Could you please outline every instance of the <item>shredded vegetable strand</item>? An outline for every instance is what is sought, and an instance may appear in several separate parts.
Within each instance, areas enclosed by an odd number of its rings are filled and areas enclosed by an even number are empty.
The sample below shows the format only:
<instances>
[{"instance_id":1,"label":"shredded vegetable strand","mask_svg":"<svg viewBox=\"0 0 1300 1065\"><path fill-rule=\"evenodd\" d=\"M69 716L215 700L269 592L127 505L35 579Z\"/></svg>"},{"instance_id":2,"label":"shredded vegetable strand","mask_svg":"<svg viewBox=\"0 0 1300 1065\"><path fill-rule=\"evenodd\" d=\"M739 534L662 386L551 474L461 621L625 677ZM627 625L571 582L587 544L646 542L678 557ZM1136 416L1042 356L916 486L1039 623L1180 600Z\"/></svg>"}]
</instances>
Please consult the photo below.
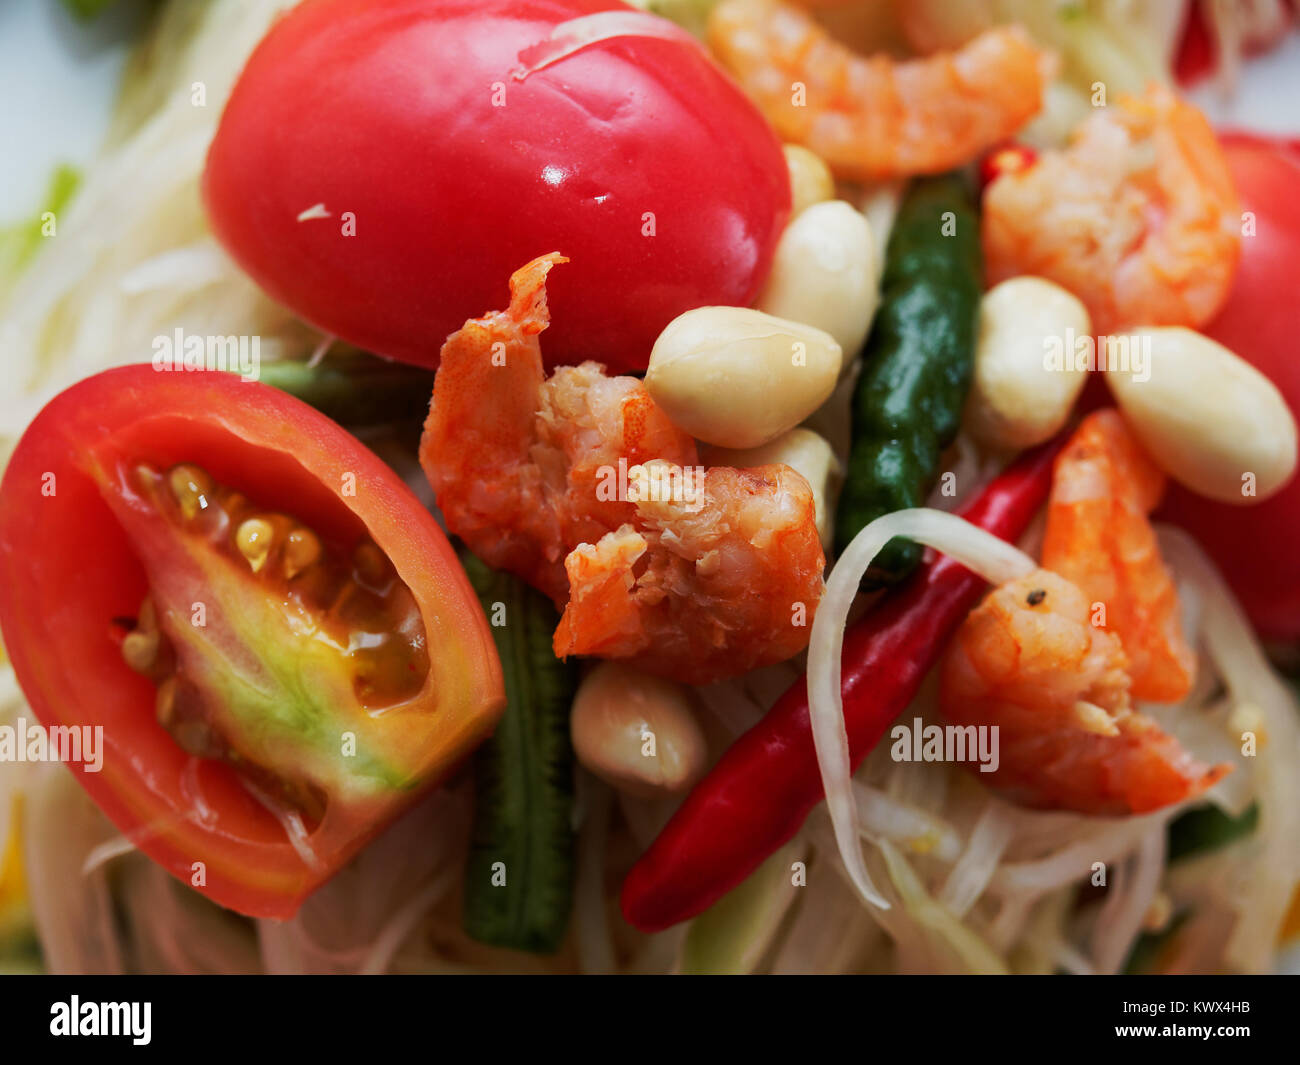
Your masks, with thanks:
<instances>
[{"instance_id":1,"label":"shredded vegetable strand","mask_svg":"<svg viewBox=\"0 0 1300 1065\"><path fill-rule=\"evenodd\" d=\"M108 880L102 867L85 876L79 875L87 853L114 833L111 824L100 813L66 768L43 764L25 789L23 812L23 864L35 925L46 967L53 972L106 974L126 972L126 961Z\"/></svg>"},{"instance_id":2,"label":"shredded vegetable strand","mask_svg":"<svg viewBox=\"0 0 1300 1065\"><path fill-rule=\"evenodd\" d=\"M585 811L579 831L574 907L575 911L575 928L580 966L584 974L609 973L616 971L616 962L605 909L604 890L604 863L613 803L612 790L586 772L579 774L579 802Z\"/></svg>"},{"instance_id":3,"label":"shredded vegetable strand","mask_svg":"<svg viewBox=\"0 0 1300 1065\"><path fill-rule=\"evenodd\" d=\"M973 930L927 893L920 879L898 849L887 841L881 841L880 845L890 876L899 892L904 905L919 924L937 934L974 973L1006 975L1008 971L1003 959Z\"/></svg>"},{"instance_id":4,"label":"shredded vegetable strand","mask_svg":"<svg viewBox=\"0 0 1300 1065\"><path fill-rule=\"evenodd\" d=\"M889 906L871 880L862 857L857 810L850 787L851 765L841 697L841 652L848 615L863 575L886 543L897 536L907 537L946 553L996 585L1026 575L1036 567L1033 561L1013 546L958 517L922 507L895 512L871 522L851 541L833 570L812 627L808 661L809 715L820 772L838 849L853 882L864 899L882 909Z\"/></svg>"},{"instance_id":5,"label":"shredded vegetable strand","mask_svg":"<svg viewBox=\"0 0 1300 1065\"><path fill-rule=\"evenodd\" d=\"M1004 898L998 911L987 932L987 937L990 943L995 949L1007 951L1018 938L1024 934L1026 922L1031 920L1036 898L1027 894L1019 894Z\"/></svg>"},{"instance_id":6,"label":"shredded vegetable strand","mask_svg":"<svg viewBox=\"0 0 1300 1065\"><path fill-rule=\"evenodd\" d=\"M884 942L884 936L875 923L864 916L864 911L851 887L837 876L813 876L806 887L799 889L793 917L784 931L779 933L769 969L770 973L793 975L809 974L826 975L847 971L856 956L871 945Z\"/></svg>"},{"instance_id":7,"label":"shredded vegetable strand","mask_svg":"<svg viewBox=\"0 0 1300 1065\"><path fill-rule=\"evenodd\" d=\"M269 974L286 975L303 975L306 971L301 955L288 923L269 919L260 919L257 923L258 938L260 955L264 971Z\"/></svg>"},{"instance_id":8,"label":"shredded vegetable strand","mask_svg":"<svg viewBox=\"0 0 1300 1065\"><path fill-rule=\"evenodd\" d=\"M1131 850L1138 840L1155 824L1162 824L1168 815L1161 813L1112 821L1097 819L1098 831L1076 839L1044 858L1003 864L994 875L991 885L994 890L1006 895L1023 894L1032 897L1071 885L1088 876L1095 862L1113 862Z\"/></svg>"},{"instance_id":9,"label":"shredded vegetable strand","mask_svg":"<svg viewBox=\"0 0 1300 1065\"><path fill-rule=\"evenodd\" d=\"M855 781L853 787L855 803L860 821L860 833L865 836L881 837L922 849L942 861L955 861L962 852L961 838L949 823L925 810L898 800L884 792Z\"/></svg>"},{"instance_id":10,"label":"shredded vegetable strand","mask_svg":"<svg viewBox=\"0 0 1300 1065\"><path fill-rule=\"evenodd\" d=\"M119 835L95 846L90 851L83 862L81 870L83 876L88 875L115 858L136 851L136 845L127 837Z\"/></svg>"},{"instance_id":11,"label":"shredded vegetable strand","mask_svg":"<svg viewBox=\"0 0 1300 1065\"><path fill-rule=\"evenodd\" d=\"M1007 814L1004 803L994 798L985 807L973 829L965 850L947 878L940 893L940 900L956 917L963 918L987 887L1015 830L1015 823Z\"/></svg>"},{"instance_id":12,"label":"shredded vegetable strand","mask_svg":"<svg viewBox=\"0 0 1300 1065\"><path fill-rule=\"evenodd\" d=\"M1295 700L1271 668L1243 612L1217 570L1189 535L1177 529L1161 526L1157 530L1162 550L1171 565L1197 587L1202 603L1202 633L1209 652L1238 708L1243 712L1243 731L1254 723L1258 748L1254 761L1261 816L1256 836L1267 862L1267 875L1252 877L1248 897L1239 905L1239 917L1225 952L1226 960L1240 969L1257 971L1269 968L1279 928L1300 875L1300 777L1293 769L1300 754L1300 727Z\"/></svg>"},{"instance_id":13,"label":"shredded vegetable strand","mask_svg":"<svg viewBox=\"0 0 1300 1065\"><path fill-rule=\"evenodd\" d=\"M1120 893L1113 909L1108 905L1095 930L1093 959L1095 970L1100 973L1111 974L1118 972L1141 929L1144 917L1158 889L1165 859L1165 833L1163 825L1158 825L1144 835L1134 856L1132 869L1125 872L1125 890Z\"/></svg>"},{"instance_id":14,"label":"shredded vegetable strand","mask_svg":"<svg viewBox=\"0 0 1300 1065\"><path fill-rule=\"evenodd\" d=\"M1019 940L1014 969L1018 974L1033 975L1050 975L1064 964L1072 971L1077 971L1077 967L1061 962L1062 955L1067 952L1073 955L1087 970L1091 971L1091 962L1065 940L1066 919L1073 908L1073 893L1061 892L1036 904L1026 913L1023 907L1009 916L1005 905L988 928L988 937L995 948L1006 949L1006 941L996 938L1004 935L1012 921L1019 927Z\"/></svg>"},{"instance_id":15,"label":"shredded vegetable strand","mask_svg":"<svg viewBox=\"0 0 1300 1065\"><path fill-rule=\"evenodd\" d=\"M112 365L148 359L154 336L180 325L193 334L236 333L261 336L264 362L297 349L312 332L274 304L219 250L208 233L198 190L208 146L228 93L247 58L274 20L294 0L174 0L160 10L156 33L144 46L148 56L121 104L137 111L90 167L78 191L59 218L59 240L46 241L39 256L5 287L0 277L0 347L15 355L10 388L0 400L0 466L27 423L51 397L76 380ZM198 80L207 87L207 107L192 106L189 87Z\"/></svg>"},{"instance_id":16,"label":"shredded vegetable strand","mask_svg":"<svg viewBox=\"0 0 1300 1065\"><path fill-rule=\"evenodd\" d=\"M373 944L359 970L362 975L373 975L385 972L405 939L426 912L450 891L460 872L454 865L447 865L423 888L394 914L391 919L374 938Z\"/></svg>"}]
</instances>

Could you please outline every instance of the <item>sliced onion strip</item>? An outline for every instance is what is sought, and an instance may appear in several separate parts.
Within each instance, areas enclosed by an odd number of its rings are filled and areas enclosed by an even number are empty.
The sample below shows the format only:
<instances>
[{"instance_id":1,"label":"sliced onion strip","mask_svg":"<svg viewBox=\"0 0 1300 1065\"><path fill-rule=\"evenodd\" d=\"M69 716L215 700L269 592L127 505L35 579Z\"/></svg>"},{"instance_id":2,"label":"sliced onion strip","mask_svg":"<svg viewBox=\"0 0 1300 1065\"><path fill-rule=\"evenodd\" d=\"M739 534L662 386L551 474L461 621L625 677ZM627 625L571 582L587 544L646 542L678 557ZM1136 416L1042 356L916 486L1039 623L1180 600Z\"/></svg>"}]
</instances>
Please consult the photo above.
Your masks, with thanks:
<instances>
[{"instance_id":1,"label":"sliced onion strip","mask_svg":"<svg viewBox=\"0 0 1300 1065\"><path fill-rule=\"evenodd\" d=\"M1024 576L1036 569L1034 561L1013 546L957 516L922 507L890 513L870 523L850 543L833 569L812 627L808 659L808 693L810 722L828 810L839 852L852 881L863 899L884 910L890 905L873 884L865 864L858 839L859 820L851 786L850 756L841 695L841 656L848 614L864 574L879 552L893 538L901 535L941 551L996 585Z\"/></svg>"}]
</instances>

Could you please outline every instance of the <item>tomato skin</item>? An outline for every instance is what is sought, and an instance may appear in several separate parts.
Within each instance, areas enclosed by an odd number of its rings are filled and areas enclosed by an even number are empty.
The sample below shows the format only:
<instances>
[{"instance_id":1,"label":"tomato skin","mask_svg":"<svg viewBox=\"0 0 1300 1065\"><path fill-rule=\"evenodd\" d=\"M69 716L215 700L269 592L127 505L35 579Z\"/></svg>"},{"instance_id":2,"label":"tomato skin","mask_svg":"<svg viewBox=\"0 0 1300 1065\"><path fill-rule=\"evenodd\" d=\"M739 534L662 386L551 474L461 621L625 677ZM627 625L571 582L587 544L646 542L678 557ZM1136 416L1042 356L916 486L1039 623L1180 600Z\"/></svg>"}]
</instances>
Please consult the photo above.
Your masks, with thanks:
<instances>
[{"instance_id":1,"label":"tomato skin","mask_svg":"<svg viewBox=\"0 0 1300 1065\"><path fill-rule=\"evenodd\" d=\"M560 250L573 262L549 293L554 318L545 345L552 364L598 359L615 371L644 370L655 337L670 320L689 308L712 304L746 305L756 297L790 210L789 173L777 139L760 114L702 50L689 41L626 37L597 43L517 81L518 52L545 40L554 26L573 17L629 8L612 0L312 0L279 21L250 59L228 103L208 158L203 190L214 232L238 262L270 295L316 326L370 351L434 367L442 341L468 318L500 305L512 270L543 253ZM322 202L331 218L298 222L300 212ZM355 215L355 236L342 236L344 211Z\"/></svg>"},{"instance_id":2,"label":"tomato skin","mask_svg":"<svg viewBox=\"0 0 1300 1065\"><path fill-rule=\"evenodd\" d=\"M1251 135L1222 135L1229 167L1246 210L1255 213L1255 235L1243 238L1241 263L1229 299L1221 312L1203 331L1261 370L1279 388L1295 416L1300 420L1300 361L1294 344L1300 333L1300 308L1295 285L1300 273L1300 152L1293 141L1274 142ZM1252 506L1232 506L1213 502L1172 483L1160 516L1190 531L1220 567L1262 637L1282 641L1300 640L1300 478L1295 476L1279 494Z\"/></svg>"},{"instance_id":3,"label":"tomato skin","mask_svg":"<svg viewBox=\"0 0 1300 1065\"><path fill-rule=\"evenodd\" d=\"M145 365L113 369L83 381L52 400L23 435L0 485L0 630L23 692L42 724L103 726L101 771L73 763L72 771L106 815L146 853L184 883L192 883L195 862L204 862L206 884L198 888L218 903L252 916L286 918L372 836L458 762L493 726L505 699L500 667L481 608L444 535L398 476L340 427L304 404L271 388L221 373L160 373ZM142 566L96 485L95 470L122 457L167 466L179 461L196 461L218 480L314 526L326 540L369 532L414 594L424 617L438 693L425 705L447 737L427 778L389 807L328 814L311 840L321 864L313 869L296 853L276 819L248 793L227 763L191 759L154 719L154 684L127 667L111 634L112 618L134 616L148 587ZM215 815L207 824L193 817L195 788ZM356 494L345 494L349 474L355 478Z\"/></svg>"}]
</instances>

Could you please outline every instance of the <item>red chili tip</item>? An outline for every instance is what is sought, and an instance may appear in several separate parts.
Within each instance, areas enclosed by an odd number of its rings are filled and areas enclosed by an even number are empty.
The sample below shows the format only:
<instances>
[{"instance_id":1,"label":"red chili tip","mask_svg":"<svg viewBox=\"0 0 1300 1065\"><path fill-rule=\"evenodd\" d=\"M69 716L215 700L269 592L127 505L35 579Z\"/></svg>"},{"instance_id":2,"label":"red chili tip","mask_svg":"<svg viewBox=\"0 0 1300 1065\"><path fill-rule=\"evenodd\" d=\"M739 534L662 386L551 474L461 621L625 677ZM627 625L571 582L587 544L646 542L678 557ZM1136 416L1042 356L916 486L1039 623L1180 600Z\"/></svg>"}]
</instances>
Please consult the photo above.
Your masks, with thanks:
<instances>
[{"instance_id":1,"label":"red chili tip","mask_svg":"<svg viewBox=\"0 0 1300 1065\"><path fill-rule=\"evenodd\" d=\"M648 934L661 930L645 910L644 904L645 894L637 882L644 877L639 873L640 861L629 873L622 886L620 893L620 910L625 921L639 931Z\"/></svg>"},{"instance_id":2,"label":"red chili tip","mask_svg":"<svg viewBox=\"0 0 1300 1065\"><path fill-rule=\"evenodd\" d=\"M1017 143L1011 143L991 150L981 159L979 171L981 195L990 183L1005 174L1017 173L1031 167L1037 160L1037 152L1029 146Z\"/></svg>"},{"instance_id":3,"label":"red chili tip","mask_svg":"<svg viewBox=\"0 0 1300 1065\"><path fill-rule=\"evenodd\" d=\"M629 872L624 881L620 895L620 909L625 922L645 934L658 933L694 916L707 906L701 905L687 906L686 912L678 912L678 900L668 897L673 894L670 886L658 883L653 866L642 857Z\"/></svg>"}]
</instances>

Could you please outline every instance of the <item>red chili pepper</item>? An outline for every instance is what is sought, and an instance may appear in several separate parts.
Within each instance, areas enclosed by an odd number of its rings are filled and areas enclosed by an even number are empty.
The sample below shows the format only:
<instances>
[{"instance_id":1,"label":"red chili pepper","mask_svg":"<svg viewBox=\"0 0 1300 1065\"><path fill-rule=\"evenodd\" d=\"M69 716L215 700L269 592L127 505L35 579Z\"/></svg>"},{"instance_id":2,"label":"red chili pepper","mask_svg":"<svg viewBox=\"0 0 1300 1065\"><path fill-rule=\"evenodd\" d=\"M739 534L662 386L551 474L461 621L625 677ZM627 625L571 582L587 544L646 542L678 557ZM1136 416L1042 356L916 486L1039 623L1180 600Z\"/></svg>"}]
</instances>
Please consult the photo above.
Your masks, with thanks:
<instances>
[{"instance_id":1,"label":"red chili pepper","mask_svg":"<svg viewBox=\"0 0 1300 1065\"><path fill-rule=\"evenodd\" d=\"M806 679L794 684L760 722L737 740L689 796L625 879L621 902L624 918L644 932L658 931L699 914L744 879L769 855L792 838L824 795L809 720ZM843 647L842 695L852 763L855 770L895 718L907 706L954 630L978 601L987 583L947 555L925 563L905 586L847 631ZM958 513L974 524L1008 541L1019 537L1046 499L1059 439L1023 456Z\"/></svg>"}]
</instances>

